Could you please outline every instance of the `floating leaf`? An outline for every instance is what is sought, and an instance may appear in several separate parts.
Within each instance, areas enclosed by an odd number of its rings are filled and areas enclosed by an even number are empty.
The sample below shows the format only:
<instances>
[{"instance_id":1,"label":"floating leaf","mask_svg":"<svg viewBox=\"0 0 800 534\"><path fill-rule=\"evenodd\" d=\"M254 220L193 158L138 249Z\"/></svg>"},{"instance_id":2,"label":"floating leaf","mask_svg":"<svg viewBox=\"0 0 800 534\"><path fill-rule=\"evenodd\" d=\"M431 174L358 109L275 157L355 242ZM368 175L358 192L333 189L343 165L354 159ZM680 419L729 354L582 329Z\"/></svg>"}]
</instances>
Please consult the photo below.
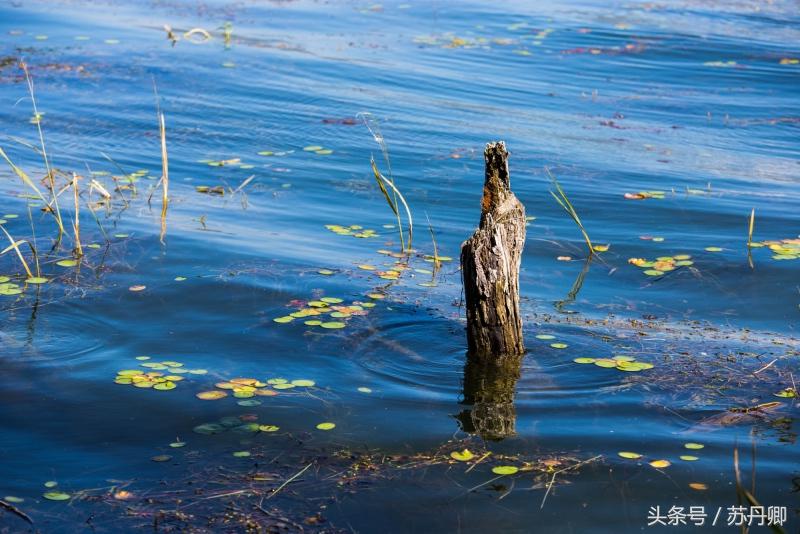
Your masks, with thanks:
<instances>
[{"instance_id":1,"label":"floating leaf","mask_svg":"<svg viewBox=\"0 0 800 534\"><path fill-rule=\"evenodd\" d=\"M328 431L326 430L331 430L337 426L333 423L329 422L324 422L317 425L316 424L316 429Z\"/></svg>"},{"instance_id":2,"label":"floating leaf","mask_svg":"<svg viewBox=\"0 0 800 534\"><path fill-rule=\"evenodd\" d=\"M555 336L547 334L540 334L535 336L537 339L544 340L550 340L555 339Z\"/></svg>"},{"instance_id":3,"label":"floating leaf","mask_svg":"<svg viewBox=\"0 0 800 534\"><path fill-rule=\"evenodd\" d=\"M280 317L273 319L274 322L279 323L288 323L294 320L294 317L288 316L282 316L284 317Z\"/></svg>"},{"instance_id":4,"label":"floating leaf","mask_svg":"<svg viewBox=\"0 0 800 534\"><path fill-rule=\"evenodd\" d=\"M618 452L618 455L623 458L628 459L639 459L643 456L642 455L638 453L626 451L621 451L623 452Z\"/></svg>"},{"instance_id":5,"label":"floating leaf","mask_svg":"<svg viewBox=\"0 0 800 534\"><path fill-rule=\"evenodd\" d=\"M152 389L159 390L171 390L176 388L176 384L174 382L170 381L166 381L164 382L155 384Z\"/></svg>"},{"instance_id":6,"label":"floating leaf","mask_svg":"<svg viewBox=\"0 0 800 534\"><path fill-rule=\"evenodd\" d=\"M295 385L291 383L280 383L282 384L277 384L273 385L273 388L278 390L291 389L295 387Z\"/></svg>"},{"instance_id":7,"label":"floating leaf","mask_svg":"<svg viewBox=\"0 0 800 534\"><path fill-rule=\"evenodd\" d=\"M723 249L719 247L711 246L709 247L705 247L707 248L703 249L709 252L721 252Z\"/></svg>"},{"instance_id":8,"label":"floating leaf","mask_svg":"<svg viewBox=\"0 0 800 534\"><path fill-rule=\"evenodd\" d=\"M134 292L140 292L146 289L146 286L144 285L134 285L129 287L129 291Z\"/></svg>"},{"instance_id":9,"label":"floating leaf","mask_svg":"<svg viewBox=\"0 0 800 534\"><path fill-rule=\"evenodd\" d=\"M311 380L304 379L301 379L297 380L293 380L291 383L292 385L300 387L313 387L315 384L315 382Z\"/></svg>"},{"instance_id":10,"label":"floating leaf","mask_svg":"<svg viewBox=\"0 0 800 534\"><path fill-rule=\"evenodd\" d=\"M504 465L502 466L496 466L492 468L492 473L499 475L511 475L516 474L519 470L517 467Z\"/></svg>"},{"instance_id":11,"label":"floating leaf","mask_svg":"<svg viewBox=\"0 0 800 534\"><path fill-rule=\"evenodd\" d=\"M67 260L62 260L55 263L59 266L64 267L73 267L77 266L79 262L77 260L73 259L65 259Z\"/></svg>"},{"instance_id":12,"label":"floating leaf","mask_svg":"<svg viewBox=\"0 0 800 534\"><path fill-rule=\"evenodd\" d=\"M584 357L578 357L580 358L576 358L573 360L575 363L584 364L591 364L596 362L596 358Z\"/></svg>"},{"instance_id":13,"label":"floating leaf","mask_svg":"<svg viewBox=\"0 0 800 534\"><path fill-rule=\"evenodd\" d=\"M59 485L57 481L47 481L44 483L44 487L49 488L53 488Z\"/></svg>"},{"instance_id":14,"label":"floating leaf","mask_svg":"<svg viewBox=\"0 0 800 534\"><path fill-rule=\"evenodd\" d=\"M250 457L251 453L248 451L237 451L232 453L232 456L239 458Z\"/></svg>"},{"instance_id":15,"label":"floating leaf","mask_svg":"<svg viewBox=\"0 0 800 534\"><path fill-rule=\"evenodd\" d=\"M598 359L593 363L596 365L600 367L607 368L612 368L617 367L618 363L616 360L611 359L607 359L603 358L605 359Z\"/></svg>"},{"instance_id":16,"label":"floating leaf","mask_svg":"<svg viewBox=\"0 0 800 534\"><path fill-rule=\"evenodd\" d=\"M173 458L169 455L164 454L162 455L157 455L152 457L151 460L155 462L167 462L171 460Z\"/></svg>"},{"instance_id":17,"label":"floating leaf","mask_svg":"<svg viewBox=\"0 0 800 534\"><path fill-rule=\"evenodd\" d=\"M703 483L694 482L687 485L692 489L700 491L703 491L708 489L707 485Z\"/></svg>"},{"instance_id":18,"label":"floating leaf","mask_svg":"<svg viewBox=\"0 0 800 534\"><path fill-rule=\"evenodd\" d=\"M279 427L274 425L259 425L259 430L263 432L275 432L279 430Z\"/></svg>"},{"instance_id":19,"label":"floating leaf","mask_svg":"<svg viewBox=\"0 0 800 534\"><path fill-rule=\"evenodd\" d=\"M335 322L325 322L320 325L322 328L331 329L340 329L345 327L347 325L343 322L339 322L333 321Z\"/></svg>"},{"instance_id":20,"label":"floating leaf","mask_svg":"<svg viewBox=\"0 0 800 534\"><path fill-rule=\"evenodd\" d=\"M68 500L72 497L68 494L63 492L52 492L47 492L43 494L43 498L54 501L63 501Z\"/></svg>"},{"instance_id":21,"label":"floating leaf","mask_svg":"<svg viewBox=\"0 0 800 534\"><path fill-rule=\"evenodd\" d=\"M227 392L216 390L208 391L201 392L196 394L196 397L202 400L218 400L223 398L227 396Z\"/></svg>"},{"instance_id":22,"label":"floating leaf","mask_svg":"<svg viewBox=\"0 0 800 534\"><path fill-rule=\"evenodd\" d=\"M688 455L681 455L680 458L681 460L688 461L696 461L700 459L696 456Z\"/></svg>"},{"instance_id":23,"label":"floating leaf","mask_svg":"<svg viewBox=\"0 0 800 534\"><path fill-rule=\"evenodd\" d=\"M25 282L29 284L44 284L50 281L46 278L42 277L31 277L25 280Z\"/></svg>"},{"instance_id":24,"label":"floating leaf","mask_svg":"<svg viewBox=\"0 0 800 534\"><path fill-rule=\"evenodd\" d=\"M774 396L778 397L787 398L795 398L797 395L796 391L793 388L789 387L779 392L774 394Z\"/></svg>"},{"instance_id":25,"label":"floating leaf","mask_svg":"<svg viewBox=\"0 0 800 534\"><path fill-rule=\"evenodd\" d=\"M664 272L659 270L651 269L649 269L644 271L644 275L645 274L649 276L660 276L664 274Z\"/></svg>"},{"instance_id":26,"label":"floating leaf","mask_svg":"<svg viewBox=\"0 0 800 534\"><path fill-rule=\"evenodd\" d=\"M698 450L702 449L706 446L705 445L698 443L688 442L690 443L685 443L684 446L687 449L694 450Z\"/></svg>"},{"instance_id":27,"label":"floating leaf","mask_svg":"<svg viewBox=\"0 0 800 534\"><path fill-rule=\"evenodd\" d=\"M564 349L568 347L568 345L564 343L552 343L549 345L553 348L558 349Z\"/></svg>"},{"instance_id":28,"label":"floating leaf","mask_svg":"<svg viewBox=\"0 0 800 534\"><path fill-rule=\"evenodd\" d=\"M656 460L649 462L652 467L659 469L665 468L670 466L672 464L667 460Z\"/></svg>"},{"instance_id":29,"label":"floating leaf","mask_svg":"<svg viewBox=\"0 0 800 534\"><path fill-rule=\"evenodd\" d=\"M187 442L177 441L169 444L170 447L175 448L181 448L185 446L186 446Z\"/></svg>"},{"instance_id":30,"label":"floating leaf","mask_svg":"<svg viewBox=\"0 0 800 534\"><path fill-rule=\"evenodd\" d=\"M454 451L450 453L450 457L458 461L468 461L474 458L474 454L466 448L461 451Z\"/></svg>"},{"instance_id":31,"label":"floating leaf","mask_svg":"<svg viewBox=\"0 0 800 534\"><path fill-rule=\"evenodd\" d=\"M303 148L304 151L313 152L324 149L322 148L324 147L317 145L310 145Z\"/></svg>"},{"instance_id":32,"label":"floating leaf","mask_svg":"<svg viewBox=\"0 0 800 534\"><path fill-rule=\"evenodd\" d=\"M367 394L372 393L372 391L370 388L366 387L358 387L357 390L358 391L362 393L366 393Z\"/></svg>"}]
</instances>

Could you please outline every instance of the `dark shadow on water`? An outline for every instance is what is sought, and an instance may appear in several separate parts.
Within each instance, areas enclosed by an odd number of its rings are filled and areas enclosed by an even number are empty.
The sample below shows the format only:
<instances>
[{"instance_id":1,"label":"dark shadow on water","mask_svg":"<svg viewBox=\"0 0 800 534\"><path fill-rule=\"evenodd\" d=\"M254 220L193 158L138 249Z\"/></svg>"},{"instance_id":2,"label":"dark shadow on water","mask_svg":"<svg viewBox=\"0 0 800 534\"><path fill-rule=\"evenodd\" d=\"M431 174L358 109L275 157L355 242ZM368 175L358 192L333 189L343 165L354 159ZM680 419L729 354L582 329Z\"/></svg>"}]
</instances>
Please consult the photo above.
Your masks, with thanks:
<instances>
[{"instance_id":1,"label":"dark shadow on water","mask_svg":"<svg viewBox=\"0 0 800 534\"><path fill-rule=\"evenodd\" d=\"M516 433L516 412L514 404L515 387L520 375L522 355L501 356L491 360L472 358L468 354L464 370L462 404L470 406L456 416L463 431L478 434L484 439L496 441L512 436Z\"/></svg>"}]
</instances>

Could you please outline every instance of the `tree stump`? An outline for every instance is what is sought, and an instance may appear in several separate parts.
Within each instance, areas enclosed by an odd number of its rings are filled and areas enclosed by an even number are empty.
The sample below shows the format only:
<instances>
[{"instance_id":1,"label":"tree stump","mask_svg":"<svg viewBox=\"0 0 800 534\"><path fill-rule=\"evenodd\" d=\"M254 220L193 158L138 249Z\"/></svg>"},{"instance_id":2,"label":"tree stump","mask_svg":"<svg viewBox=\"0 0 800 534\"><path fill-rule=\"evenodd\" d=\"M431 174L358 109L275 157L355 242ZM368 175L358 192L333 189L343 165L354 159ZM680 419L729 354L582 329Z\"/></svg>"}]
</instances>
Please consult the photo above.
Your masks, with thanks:
<instances>
[{"instance_id":1,"label":"tree stump","mask_svg":"<svg viewBox=\"0 0 800 534\"><path fill-rule=\"evenodd\" d=\"M466 305L468 352L468 357L484 360L524 354L521 316L519 306L519 272L526 231L525 208L511 190L506 148L503 141L486 144L485 152L485 179L479 228L461 246L461 264Z\"/></svg>"}]
</instances>

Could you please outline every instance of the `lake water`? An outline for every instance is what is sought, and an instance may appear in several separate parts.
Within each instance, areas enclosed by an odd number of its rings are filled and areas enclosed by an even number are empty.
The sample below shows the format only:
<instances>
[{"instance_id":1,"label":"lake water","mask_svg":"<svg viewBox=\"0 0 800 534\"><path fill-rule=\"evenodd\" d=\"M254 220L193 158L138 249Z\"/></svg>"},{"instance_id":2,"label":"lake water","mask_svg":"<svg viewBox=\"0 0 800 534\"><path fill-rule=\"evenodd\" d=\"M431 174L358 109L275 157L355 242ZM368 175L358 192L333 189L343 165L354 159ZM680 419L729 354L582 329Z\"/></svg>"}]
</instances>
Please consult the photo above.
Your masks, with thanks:
<instances>
[{"instance_id":1,"label":"lake water","mask_svg":"<svg viewBox=\"0 0 800 534\"><path fill-rule=\"evenodd\" d=\"M179 531L242 532L252 526L339 532L603 532L729 530L729 507L737 504L733 456L738 447L744 486L765 506L786 507L785 531L797 531L800 481L796 399L774 396L798 380L800 299L798 195L800 191L800 13L792 0L757 1L371 2L20 1L0 1L0 147L38 182L44 173L36 124L19 60L29 64L46 145L60 189L74 172L81 174L81 233L85 254L79 267L58 266L72 251L73 193L67 188L58 201L69 233L54 253L55 221L5 163L0 172L3 226L13 238L35 242L44 285L24 284L24 269L12 250L0 257L0 272L24 291L0 297L0 497L31 516L41 532ZM466 368L459 248L479 222L484 144L500 138L509 146L512 187L531 217L520 275L527 350L519 376L480 380L481 370ZM385 139L393 177L414 215L413 255L399 268L397 222L372 177L370 156L388 176L388 166L364 118ZM559 179L594 243L611 245L589 263L581 232L551 196L548 170ZM705 526L647 526L654 506L705 507ZM161 156L156 106L165 114L170 184L166 235L160 240ZM170 391L114 383L120 370L169 373L181 378ZM616 354L654 365L637 373L573 362L575 358L611 358ZM237 377L274 382L254 396L214 387ZM6 510L0 522L6 532L24 532L30 525ZM338 315L290 317L309 302ZM439 255L453 258L434 270L429 220ZM92 178L113 194L109 203L88 188ZM754 247L747 249L750 210L755 214ZM475 457L465 463L449 458L466 447ZM199 400L197 392L227 392L218 400ZM514 475L495 475L498 465L521 469ZM19 246L32 270L36 263L27 245ZM302 381L288 389L275 378ZM163 25L179 38L173 47Z\"/></svg>"}]
</instances>

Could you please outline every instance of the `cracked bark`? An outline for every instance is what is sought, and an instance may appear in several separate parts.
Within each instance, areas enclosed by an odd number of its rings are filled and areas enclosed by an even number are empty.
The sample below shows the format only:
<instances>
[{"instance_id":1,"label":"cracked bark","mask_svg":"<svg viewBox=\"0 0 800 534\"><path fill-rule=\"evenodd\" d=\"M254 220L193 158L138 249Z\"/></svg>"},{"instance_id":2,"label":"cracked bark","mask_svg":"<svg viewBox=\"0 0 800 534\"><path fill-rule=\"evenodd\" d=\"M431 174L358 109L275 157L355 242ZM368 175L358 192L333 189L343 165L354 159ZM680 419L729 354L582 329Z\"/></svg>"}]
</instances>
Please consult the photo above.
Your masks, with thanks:
<instances>
[{"instance_id":1,"label":"cracked bark","mask_svg":"<svg viewBox=\"0 0 800 534\"><path fill-rule=\"evenodd\" d=\"M485 153L485 181L481 206L482 210L479 227L471 237L461 245L461 263L466 305L467 325L468 357L483 362L494 359L524 354L524 348L519 301L519 271L525 238L525 208L511 190L506 148L503 141L486 144Z\"/></svg>"}]
</instances>

